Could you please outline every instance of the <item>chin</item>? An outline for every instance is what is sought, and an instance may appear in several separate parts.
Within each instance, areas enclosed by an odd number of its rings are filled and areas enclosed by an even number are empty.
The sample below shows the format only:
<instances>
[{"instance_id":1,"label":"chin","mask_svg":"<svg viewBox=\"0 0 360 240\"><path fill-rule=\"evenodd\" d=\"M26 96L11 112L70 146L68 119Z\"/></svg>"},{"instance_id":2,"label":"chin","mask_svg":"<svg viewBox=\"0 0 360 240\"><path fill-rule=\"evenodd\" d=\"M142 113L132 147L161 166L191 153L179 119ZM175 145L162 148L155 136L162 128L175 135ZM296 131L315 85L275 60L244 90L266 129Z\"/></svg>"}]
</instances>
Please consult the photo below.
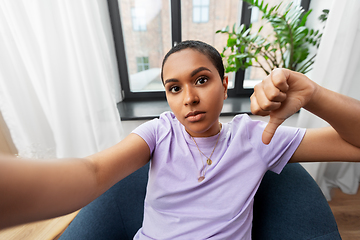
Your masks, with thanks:
<instances>
[{"instance_id":1,"label":"chin","mask_svg":"<svg viewBox=\"0 0 360 240\"><path fill-rule=\"evenodd\" d=\"M204 127L198 126L200 127L192 126L185 126L185 128L190 135L194 134L199 135L205 134L205 136L208 130L209 132L210 127ZM193 134L190 134L191 133Z\"/></svg>"}]
</instances>

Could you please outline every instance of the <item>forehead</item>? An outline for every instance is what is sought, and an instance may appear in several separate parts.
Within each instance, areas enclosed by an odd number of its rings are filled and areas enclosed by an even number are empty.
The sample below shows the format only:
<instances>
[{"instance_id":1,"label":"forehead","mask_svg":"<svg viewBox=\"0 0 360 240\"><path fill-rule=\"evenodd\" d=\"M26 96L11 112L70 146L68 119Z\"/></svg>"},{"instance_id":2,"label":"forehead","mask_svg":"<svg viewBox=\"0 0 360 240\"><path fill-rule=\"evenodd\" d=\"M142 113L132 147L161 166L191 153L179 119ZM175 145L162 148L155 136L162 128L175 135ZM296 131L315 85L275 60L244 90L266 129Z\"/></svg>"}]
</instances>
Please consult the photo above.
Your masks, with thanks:
<instances>
[{"instance_id":1,"label":"forehead","mask_svg":"<svg viewBox=\"0 0 360 240\"><path fill-rule=\"evenodd\" d=\"M196 50L190 49L184 49L170 55L166 61L163 68L163 73L164 79L165 79L178 72L179 72L183 73L187 71L191 71L199 67L204 67L209 68L212 72L217 71L215 67L208 57L204 54Z\"/></svg>"}]
</instances>

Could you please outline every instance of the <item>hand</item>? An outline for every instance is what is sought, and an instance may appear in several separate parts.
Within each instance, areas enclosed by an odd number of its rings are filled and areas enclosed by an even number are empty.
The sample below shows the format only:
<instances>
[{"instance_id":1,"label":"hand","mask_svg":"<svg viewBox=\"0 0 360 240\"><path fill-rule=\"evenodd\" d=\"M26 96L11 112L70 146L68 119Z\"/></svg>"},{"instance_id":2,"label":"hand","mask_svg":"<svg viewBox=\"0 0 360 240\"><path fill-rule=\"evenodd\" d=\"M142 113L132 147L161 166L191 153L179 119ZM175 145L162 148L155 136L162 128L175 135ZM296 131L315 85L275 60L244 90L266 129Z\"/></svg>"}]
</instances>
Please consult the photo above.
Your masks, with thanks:
<instances>
[{"instance_id":1,"label":"hand","mask_svg":"<svg viewBox=\"0 0 360 240\"><path fill-rule=\"evenodd\" d=\"M251 112L256 115L266 116L269 115L270 119L262 135L262 140L264 144L269 144L277 128L289 117L298 111L309 102L316 91L318 85L309 79L303 74L286 69L275 69L260 83L254 87L254 92L251 97Z\"/></svg>"}]
</instances>

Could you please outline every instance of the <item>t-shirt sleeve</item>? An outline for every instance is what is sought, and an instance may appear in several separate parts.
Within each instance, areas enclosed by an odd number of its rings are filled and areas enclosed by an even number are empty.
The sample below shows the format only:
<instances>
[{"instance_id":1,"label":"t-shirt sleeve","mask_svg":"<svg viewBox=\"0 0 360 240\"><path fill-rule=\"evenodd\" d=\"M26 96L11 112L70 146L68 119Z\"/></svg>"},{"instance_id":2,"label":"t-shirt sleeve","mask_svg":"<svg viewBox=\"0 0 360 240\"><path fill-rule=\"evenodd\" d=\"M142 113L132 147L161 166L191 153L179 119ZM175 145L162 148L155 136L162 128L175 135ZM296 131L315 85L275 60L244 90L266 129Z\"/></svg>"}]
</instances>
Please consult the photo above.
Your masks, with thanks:
<instances>
[{"instance_id":1,"label":"t-shirt sleeve","mask_svg":"<svg viewBox=\"0 0 360 240\"><path fill-rule=\"evenodd\" d=\"M131 132L134 133L138 135L145 140L150 149L150 153L152 154L155 148L156 144L156 131L158 123L158 119L153 119L153 120L146 122L137 127L136 129Z\"/></svg>"},{"instance_id":2,"label":"t-shirt sleeve","mask_svg":"<svg viewBox=\"0 0 360 240\"><path fill-rule=\"evenodd\" d=\"M268 169L279 174L288 162L298 147L302 140L305 134L306 129L297 128L284 126L279 126L274 135L269 145L267 145L262 142L262 134L267 124L266 122L259 121L255 121L249 120L252 122L248 126L248 134L250 141L252 145L257 151L260 157L265 163L268 167Z\"/></svg>"}]
</instances>

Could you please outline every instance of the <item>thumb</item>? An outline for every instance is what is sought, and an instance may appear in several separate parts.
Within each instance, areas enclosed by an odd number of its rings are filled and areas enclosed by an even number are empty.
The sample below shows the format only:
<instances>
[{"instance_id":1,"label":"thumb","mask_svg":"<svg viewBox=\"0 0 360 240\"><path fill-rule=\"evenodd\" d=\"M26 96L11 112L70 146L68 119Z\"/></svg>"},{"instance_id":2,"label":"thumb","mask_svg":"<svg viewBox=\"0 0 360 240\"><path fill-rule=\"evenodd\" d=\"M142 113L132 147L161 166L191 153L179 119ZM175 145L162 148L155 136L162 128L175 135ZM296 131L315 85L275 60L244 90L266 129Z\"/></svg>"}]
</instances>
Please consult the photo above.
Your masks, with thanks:
<instances>
[{"instance_id":1,"label":"thumb","mask_svg":"<svg viewBox=\"0 0 360 240\"><path fill-rule=\"evenodd\" d=\"M263 132L262 137L262 142L267 145L268 144L270 143L272 138L274 135L276 130L285 120L286 119L281 119L276 117L270 116L270 119L268 123Z\"/></svg>"}]
</instances>

